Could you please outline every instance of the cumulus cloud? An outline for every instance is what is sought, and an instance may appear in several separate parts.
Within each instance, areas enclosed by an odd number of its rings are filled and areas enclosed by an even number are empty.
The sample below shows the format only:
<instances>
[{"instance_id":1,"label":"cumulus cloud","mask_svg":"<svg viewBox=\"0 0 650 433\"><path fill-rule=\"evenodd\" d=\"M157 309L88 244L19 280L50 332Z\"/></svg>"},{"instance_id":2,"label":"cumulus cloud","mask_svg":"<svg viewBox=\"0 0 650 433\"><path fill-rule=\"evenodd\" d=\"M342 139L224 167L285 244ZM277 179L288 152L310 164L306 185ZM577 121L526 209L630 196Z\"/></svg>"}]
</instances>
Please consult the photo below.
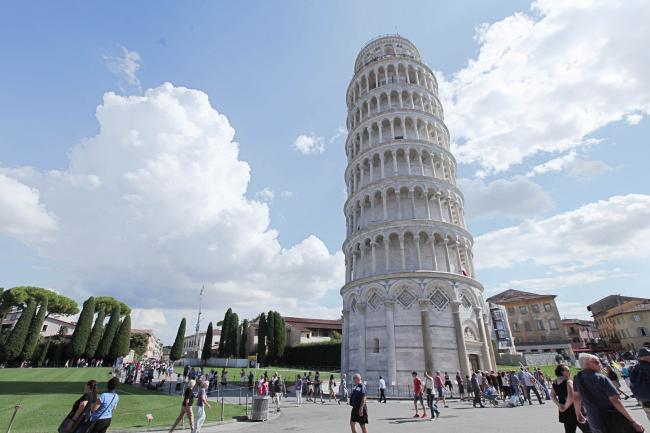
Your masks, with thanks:
<instances>
[{"instance_id":1,"label":"cumulus cloud","mask_svg":"<svg viewBox=\"0 0 650 433\"><path fill-rule=\"evenodd\" d=\"M454 137L455 151L460 161L480 165L479 175L502 171L536 154L547 152L567 152L587 145L589 136L607 124L625 119L633 122L650 112L650 64L642 54L650 37L650 9L643 0L621 2L613 0L572 2L561 0L540 0L532 4L532 14L516 13L497 22L479 26L476 38L480 46L477 56L469 61L468 65L447 79L440 73L440 92L446 111L446 121Z\"/></svg>"},{"instance_id":2,"label":"cumulus cloud","mask_svg":"<svg viewBox=\"0 0 650 433\"><path fill-rule=\"evenodd\" d=\"M640 123L643 117L641 114L636 113L634 114L630 114L625 116L625 121L630 125L636 125Z\"/></svg>"},{"instance_id":3,"label":"cumulus cloud","mask_svg":"<svg viewBox=\"0 0 650 433\"><path fill-rule=\"evenodd\" d=\"M122 96L107 92L96 112L100 133L82 141L71 150L68 169L58 172L40 172L28 169L8 169L22 184L3 175L1 198L17 213L2 221L3 233L32 239L50 231L51 242L43 247L43 254L54 259L60 269L67 271L81 288L79 294L111 294L138 309L195 309L198 290L205 283L205 311L215 311L231 305L242 315L258 314L259 310L295 304L306 298L315 303L330 289L340 287L344 279L343 253L331 254L321 240L313 235L286 249L279 244L277 232L269 227L269 207L265 202L246 199L250 175L249 165L239 159L238 146L233 140L235 132L226 118L212 107L205 93L167 83L137 96ZM138 326L163 322L159 314L138 312ZM7 217L4 206L0 219Z\"/></svg>"},{"instance_id":4,"label":"cumulus cloud","mask_svg":"<svg viewBox=\"0 0 650 433\"><path fill-rule=\"evenodd\" d=\"M574 150L564 155L557 157L538 165L534 166L525 176L532 177L546 173L566 171L568 175L579 180L585 181L608 172L614 168L602 161L579 157Z\"/></svg>"},{"instance_id":5,"label":"cumulus cloud","mask_svg":"<svg viewBox=\"0 0 650 433\"><path fill-rule=\"evenodd\" d=\"M313 134L301 134L295 139L293 146L294 150L300 153L305 154L322 154L325 150L325 142L323 137L317 136Z\"/></svg>"},{"instance_id":6,"label":"cumulus cloud","mask_svg":"<svg viewBox=\"0 0 650 433\"><path fill-rule=\"evenodd\" d=\"M57 229L57 219L55 215L48 211L40 200L39 190L28 186L16 179L0 172L0 219L0 234L18 239L26 244L36 248L43 247L50 242Z\"/></svg>"},{"instance_id":7,"label":"cumulus cloud","mask_svg":"<svg viewBox=\"0 0 650 433\"><path fill-rule=\"evenodd\" d=\"M269 203L273 201L275 197L275 191L268 187L266 187L261 190L257 192L255 196L258 200Z\"/></svg>"},{"instance_id":8,"label":"cumulus cloud","mask_svg":"<svg viewBox=\"0 0 650 433\"><path fill-rule=\"evenodd\" d=\"M475 255L477 268L507 268L517 264L530 263L538 265L559 266L566 268L573 266L591 266L611 260L648 257L650 252L647 246L650 242L650 195L630 194L623 196L615 196L605 200L587 204L577 209L556 215L546 219L529 219L516 226L489 232L476 238Z\"/></svg>"},{"instance_id":9,"label":"cumulus cloud","mask_svg":"<svg viewBox=\"0 0 650 433\"><path fill-rule=\"evenodd\" d=\"M613 278L620 278L630 275L623 272L619 267L615 269L597 269L586 271L563 274L556 274L546 277L521 279L511 280L500 285L499 291L510 289L527 290L535 292L556 293L558 290L566 288L579 288L583 286L607 280Z\"/></svg>"},{"instance_id":10,"label":"cumulus cloud","mask_svg":"<svg viewBox=\"0 0 650 433\"><path fill-rule=\"evenodd\" d=\"M538 184L522 176L517 176L511 179L498 179L488 183L481 179L473 179L461 178L458 182L460 187L464 194L466 204L465 211L468 219L475 219L504 216L509 217L526 217L538 215L552 209L554 205L553 201L546 191Z\"/></svg>"},{"instance_id":11,"label":"cumulus cloud","mask_svg":"<svg viewBox=\"0 0 650 433\"><path fill-rule=\"evenodd\" d=\"M121 51L121 55L105 55L104 60L107 67L111 72L117 76L120 81L119 85L123 91L124 89L124 84L136 88L141 94L142 90L140 81L137 75L137 73L141 66L141 57L138 52L128 50L125 46L120 46Z\"/></svg>"}]
</instances>

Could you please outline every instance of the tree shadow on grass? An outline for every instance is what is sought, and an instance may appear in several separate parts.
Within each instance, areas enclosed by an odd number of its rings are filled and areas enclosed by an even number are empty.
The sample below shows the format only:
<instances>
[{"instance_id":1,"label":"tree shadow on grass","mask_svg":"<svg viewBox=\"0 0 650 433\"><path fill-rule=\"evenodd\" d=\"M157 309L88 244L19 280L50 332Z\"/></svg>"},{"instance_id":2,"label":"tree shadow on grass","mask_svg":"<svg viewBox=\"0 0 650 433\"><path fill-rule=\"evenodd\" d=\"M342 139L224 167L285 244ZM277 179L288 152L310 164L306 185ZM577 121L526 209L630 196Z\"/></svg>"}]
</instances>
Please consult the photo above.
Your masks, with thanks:
<instances>
[{"instance_id":1,"label":"tree shadow on grass","mask_svg":"<svg viewBox=\"0 0 650 433\"><path fill-rule=\"evenodd\" d=\"M0 396L5 395L65 394L78 395L80 396L83 392L84 386L86 382L82 381L0 381ZM121 390L124 394L139 395L167 395L160 392L150 391L143 388L134 386L121 384L118 390L118 395ZM103 377L98 382L99 392L103 392L108 389Z\"/></svg>"}]
</instances>

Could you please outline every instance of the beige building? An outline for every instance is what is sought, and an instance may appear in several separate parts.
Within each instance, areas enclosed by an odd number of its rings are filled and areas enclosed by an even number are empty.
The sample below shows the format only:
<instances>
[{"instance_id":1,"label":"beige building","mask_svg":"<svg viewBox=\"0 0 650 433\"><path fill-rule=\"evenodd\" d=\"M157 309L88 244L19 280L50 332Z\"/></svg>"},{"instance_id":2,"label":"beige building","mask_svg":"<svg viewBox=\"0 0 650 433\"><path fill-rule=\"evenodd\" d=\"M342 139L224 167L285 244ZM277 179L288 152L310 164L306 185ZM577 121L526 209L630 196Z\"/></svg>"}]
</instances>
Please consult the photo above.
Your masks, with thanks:
<instances>
[{"instance_id":1,"label":"beige building","mask_svg":"<svg viewBox=\"0 0 650 433\"><path fill-rule=\"evenodd\" d=\"M573 355L570 342L562 326L560 316L555 301L556 295L538 294L510 289L487 299L487 302L501 305L505 307L517 351L527 353L564 353L568 355Z\"/></svg>"},{"instance_id":2,"label":"beige building","mask_svg":"<svg viewBox=\"0 0 650 433\"><path fill-rule=\"evenodd\" d=\"M76 325L76 322L69 319L68 317L56 315L52 315L45 318L42 328L40 333L42 337L49 337L58 335L67 336L72 335ZM20 317L22 313L22 311L15 307L7 313L2 321L2 331L4 332L12 329Z\"/></svg>"},{"instance_id":3,"label":"beige building","mask_svg":"<svg viewBox=\"0 0 650 433\"><path fill-rule=\"evenodd\" d=\"M598 329L600 336L607 348L612 349L619 349L623 347L620 344L620 336L617 331L615 320L610 317L613 310L620 313L621 309L615 310L620 306L625 305L624 309L630 308L639 304L650 302L650 299L634 297L624 296L618 294L614 295L610 295L591 304L587 308L592 314L595 324Z\"/></svg>"},{"instance_id":4,"label":"beige building","mask_svg":"<svg viewBox=\"0 0 650 433\"><path fill-rule=\"evenodd\" d=\"M598 328L596 326L594 321L578 319L563 319L562 324L568 337L571 341L571 345L574 352L588 351L593 343L595 343L600 340Z\"/></svg>"},{"instance_id":5,"label":"beige building","mask_svg":"<svg viewBox=\"0 0 650 433\"><path fill-rule=\"evenodd\" d=\"M608 329L611 329L612 335L611 340L616 348L626 350L637 350L642 347L650 347L650 301L639 303L635 301L629 301L621 305L613 308L609 310L604 319L608 324Z\"/></svg>"},{"instance_id":6,"label":"beige building","mask_svg":"<svg viewBox=\"0 0 650 433\"><path fill-rule=\"evenodd\" d=\"M152 329L143 329L131 328L131 335L138 334L143 334L148 337L147 344L145 351L142 356L143 359L154 359L159 360L162 358L163 350L163 345L160 339L156 337Z\"/></svg>"},{"instance_id":7,"label":"beige building","mask_svg":"<svg viewBox=\"0 0 650 433\"><path fill-rule=\"evenodd\" d=\"M204 346L206 333L205 331L200 331L197 338L196 333L185 336L183 342L183 357L193 357L195 356L200 357ZM212 350L213 354L218 351L221 329L219 328L213 328Z\"/></svg>"}]
</instances>

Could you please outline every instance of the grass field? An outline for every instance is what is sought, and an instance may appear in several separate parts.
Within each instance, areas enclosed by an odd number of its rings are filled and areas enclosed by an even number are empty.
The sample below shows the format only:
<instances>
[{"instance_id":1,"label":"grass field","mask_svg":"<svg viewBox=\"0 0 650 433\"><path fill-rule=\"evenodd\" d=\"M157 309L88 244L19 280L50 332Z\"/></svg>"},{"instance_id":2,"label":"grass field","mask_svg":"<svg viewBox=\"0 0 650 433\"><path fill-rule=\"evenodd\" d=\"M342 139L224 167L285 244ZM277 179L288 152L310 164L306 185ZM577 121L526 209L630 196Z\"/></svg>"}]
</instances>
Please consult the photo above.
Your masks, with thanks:
<instances>
[{"instance_id":1,"label":"grass field","mask_svg":"<svg viewBox=\"0 0 650 433\"><path fill-rule=\"evenodd\" d=\"M108 368L60 368L56 369L0 369L0 431L5 432L14 407L18 402L22 406L17 415L12 432L17 433L30 433L53 432L69 411L74 401L82 394L83 386L90 379L98 380L100 391L106 390L106 382L110 377ZM154 392L127 385L122 385L118 391L121 400L113 414L112 430L142 427L147 427L146 414L152 414L154 418L150 426L170 426L180 411L181 397ZM245 414L245 406L225 405L224 419L231 419ZM213 409L208 409L206 425L220 419L220 405L212 404Z\"/></svg>"},{"instance_id":2,"label":"grass field","mask_svg":"<svg viewBox=\"0 0 650 433\"><path fill-rule=\"evenodd\" d=\"M280 367L268 366L252 370L257 380L266 371L270 377L276 372L282 377L287 385L291 384L295 381L298 374L302 375L311 371L307 369L296 369ZM225 368L228 372L228 383L237 384L240 380L240 374L241 368ZM339 372L320 371L321 376L321 380L328 380L331 373L334 374L337 383L341 377ZM208 372L212 369L214 369L220 373L222 369L221 367L203 367L204 371ZM184 367L182 366L175 366L175 372L182 374ZM316 370L311 370L312 378ZM245 371L247 375L249 371L246 367Z\"/></svg>"}]
</instances>

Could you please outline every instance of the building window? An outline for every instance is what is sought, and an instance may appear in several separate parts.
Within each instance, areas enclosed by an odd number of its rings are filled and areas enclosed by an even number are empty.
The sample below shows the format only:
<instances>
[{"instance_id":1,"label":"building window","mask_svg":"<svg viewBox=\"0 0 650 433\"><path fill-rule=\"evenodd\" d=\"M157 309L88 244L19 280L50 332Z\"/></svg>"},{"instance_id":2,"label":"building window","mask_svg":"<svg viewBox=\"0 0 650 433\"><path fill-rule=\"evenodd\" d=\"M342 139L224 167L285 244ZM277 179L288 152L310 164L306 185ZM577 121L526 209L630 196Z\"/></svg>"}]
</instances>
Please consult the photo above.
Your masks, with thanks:
<instances>
[{"instance_id":1,"label":"building window","mask_svg":"<svg viewBox=\"0 0 650 433\"><path fill-rule=\"evenodd\" d=\"M540 312L540 308L539 304L533 304L531 308L532 308L533 313L538 313Z\"/></svg>"},{"instance_id":2,"label":"building window","mask_svg":"<svg viewBox=\"0 0 650 433\"><path fill-rule=\"evenodd\" d=\"M557 330L558 328L557 324L555 320L556 319L550 319L548 320L549 324L549 328L552 330Z\"/></svg>"},{"instance_id":3,"label":"building window","mask_svg":"<svg viewBox=\"0 0 650 433\"><path fill-rule=\"evenodd\" d=\"M543 320L537 320L537 329L540 330L545 330L544 324Z\"/></svg>"},{"instance_id":4,"label":"building window","mask_svg":"<svg viewBox=\"0 0 650 433\"><path fill-rule=\"evenodd\" d=\"M518 322L513 322L513 332L519 332L520 330L520 326Z\"/></svg>"},{"instance_id":5,"label":"building window","mask_svg":"<svg viewBox=\"0 0 650 433\"><path fill-rule=\"evenodd\" d=\"M379 353L380 351L380 345L379 338L374 338L373 343L373 353Z\"/></svg>"},{"instance_id":6,"label":"building window","mask_svg":"<svg viewBox=\"0 0 650 433\"><path fill-rule=\"evenodd\" d=\"M640 327L639 329L639 333L641 337L643 337L647 336L647 333L644 327Z\"/></svg>"},{"instance_id":7,"label":"building window","mask_svg":"<svg viewBox=\"0 0 650 433\"><path fill-rule=\"evenodd\" d=\"M520 314L527 314L527 307L524 305L523 305L519 307Z\"/></svg>"},{"instance_id":8,"label":"building window","mask_svg":"<svg viewBox=\"0 0 650 433\"><path fill-rule=\"evenodd\" d=\"M634 315L633 317L633 321L638 322L641 320L640 315Z\"/></svg>"},{"instance_id":9,"label":"building window","mask_svg":"<svg viewBox=\"0 0 650 433\"><path fill-rule=\"evenodd\" d=\"M550 312L551 311L551 307L550 303L545 303L544 305L544 309L546 312Z\"/></svg>"},{"instance_id":10,"label":"building window","mask_svg":"<svg viewBox=\"0 0 650 433\"><path fill-rule=\"evenodd\" d=\"M530 323L531 322L525 321L524 324L525 330L528 332L532 331L532 327Z\"/></svg>"},{"instance_id":11,"label":"building window","mask_svg":"<svg viewBox=\"0 0 650 433\"><path fill-rule=\"evenodd\" d=\"M509 307L508 306L507 311L509 315L514 315L515 311L515 308L513 307Z\"/></svg>"},{"instance_id":12,"label":"building window","mask_svg":"<svg viewBox=\"0 0 650 433\"><path fill-rule=\"evenodd\" d=\"M42 332L45 332L47 330L48 326L49 325L43 325L42 330Z\"/></svg>"}]
</instances>

